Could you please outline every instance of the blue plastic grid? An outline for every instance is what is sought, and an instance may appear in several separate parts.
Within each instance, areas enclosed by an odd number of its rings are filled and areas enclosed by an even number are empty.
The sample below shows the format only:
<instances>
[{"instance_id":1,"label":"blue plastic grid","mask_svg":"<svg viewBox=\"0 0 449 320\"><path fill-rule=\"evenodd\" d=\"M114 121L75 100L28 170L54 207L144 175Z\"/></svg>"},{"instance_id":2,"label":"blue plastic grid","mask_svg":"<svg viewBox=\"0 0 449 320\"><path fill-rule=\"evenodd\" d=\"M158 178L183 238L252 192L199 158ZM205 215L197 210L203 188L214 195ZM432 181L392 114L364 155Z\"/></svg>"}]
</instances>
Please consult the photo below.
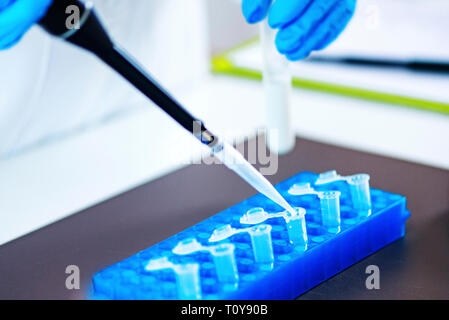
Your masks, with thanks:
<instances>
[{"instance_id":1,"label":"blue plastic grid","mask_svg":"<svg viewBox=\"0 0 449 320\"><path fill-rule=\"evenodd\" d=\"M222 242L231 243L235 246L235 255L238 271L238 283L223 283L218 280L214 263L210 253L202 251L187 255L176 255L172 251L180 241L195 237L201 245L208 246L214 245L207 241L216 228L228 224L235 228L244 228L249 226L240 224L241 217L249 210L258 206L269 212L279 212L283 209L260 194L256 195L201 222L196 225L98 273L93 277L92 298L97 299L179 299L176 276L174 270L167 269L148 272L145 268L150 260L165 257L172 263L177 265L199 264L199 299L293 299L379 249L405 235L405 221L411 216L406 207L406 197L371 188L371 210L355 211L348 184L343 181L334 182L320 186L313 186L316 191L341 191L340 199L341 223L339 228L323 228L320 210L320 200L314 195L294 196L287 191L296 183L314 183L319 175L307 172L302 172L275 186L292 206L306 208L307 246L290 244L285 220L280 217L267 220L263 223L271 226L271 235L274 254L274 263L270 264L255 263L249 235L244 233L236 235Z\"/></svg>"}]
</instances>

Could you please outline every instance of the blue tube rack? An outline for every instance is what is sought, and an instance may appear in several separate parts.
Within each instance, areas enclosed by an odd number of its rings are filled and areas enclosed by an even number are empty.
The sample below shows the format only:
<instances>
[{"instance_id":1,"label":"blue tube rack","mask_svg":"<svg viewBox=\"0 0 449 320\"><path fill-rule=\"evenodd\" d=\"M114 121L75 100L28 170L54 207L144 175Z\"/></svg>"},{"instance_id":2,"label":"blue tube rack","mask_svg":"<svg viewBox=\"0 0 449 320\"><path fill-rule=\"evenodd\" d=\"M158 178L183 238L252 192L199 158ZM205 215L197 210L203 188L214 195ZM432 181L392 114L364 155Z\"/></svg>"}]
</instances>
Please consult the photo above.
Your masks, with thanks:
<instances>
[{"instance_id":1,"label":"blue tube rack","mask_svg":"<svg viewBox=\"0 0 449 320\"><path fill-rule=\"evenodd\" d=\"M214 230L228 227L234 230L248 228L248 224L241 224L243 215L254 208L271 213L281 212L283 209L262 195L258 194L203 221L127 259L97 273L92 279L91 299L159 299L249 300L258 299L293 299L378 250L405 235L405 223L410 214L406 207L406 197L375 189L369 189L369 208L362 209L352 201L354 192L351 185L344 181L331 181L325 184L315 184L320 175L304 171L280 183L275 186L292 206L305 209L306 243L295 243L289 240L288 222L282 217L274 217L262 222L264 226L269 226L274 260L270 263L260 263L256 261L251 246L251 239L248 232L238 233L218 243L232 245L235 260L230 258L226 260L228 264L235 261L237 273L234 282L221 282L216 272L221 270L215 266L211 250L197 250L191 254L181 255L173 253L173 249L182 242L193 243L205 248L218 244L209 242ZM299 195L289 192L293 186L303 185L309 183L317 192L340 192L338 226L324 225L321 210L320 198L312 194ZM164 268L147 268L150 261L163 261L158 265L169 265ZM180 277L185 278L190 288L179 288Z\"/></svg>"}]
</instances>

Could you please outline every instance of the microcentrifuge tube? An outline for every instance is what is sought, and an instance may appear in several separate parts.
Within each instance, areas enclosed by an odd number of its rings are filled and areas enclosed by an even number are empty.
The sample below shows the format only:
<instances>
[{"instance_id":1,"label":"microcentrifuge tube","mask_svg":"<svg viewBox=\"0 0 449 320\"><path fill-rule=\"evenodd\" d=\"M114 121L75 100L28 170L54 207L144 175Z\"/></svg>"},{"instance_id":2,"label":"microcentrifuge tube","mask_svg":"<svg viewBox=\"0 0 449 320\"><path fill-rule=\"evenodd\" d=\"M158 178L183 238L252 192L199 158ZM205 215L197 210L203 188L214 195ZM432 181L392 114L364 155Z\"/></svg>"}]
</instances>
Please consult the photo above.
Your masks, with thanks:
<instances>
[{"instance_id":1,"label":"microcentrifuge tube","mask_svg":"<svg viewBox=\"0 0 449 320\"><path fill-rule=\"evenodd\" d=\"M177 282L178 295L181 300L196 300L201 298L201 293L199 275L199 265L195 263L193 264L182 264L176 266L175 271Z\"/></svg>"},{"instance_id":2,"label":"microcentrifuge tube","mask_svg":"<svg viewBox=\"0 0 449 320\"><path fill-rule=\"evenodd\" d=\"M295 245L306 245L308 240L307 233L305 215L307 211L303 208L294 208L298 214L292 215L288 213L286 217L286 224L290 242Z\"/></svg>"},{"instance_id":3,"label":"microcentrifuge tube","mask_svg":"<svg viewBox=\"0 0 449 320\"><path fill-rule=\"evenodd\" d=\"M160 270L166 269L170 269L174 271L176 278L176 282L178 294L179 299L186 300L192 300L201 299L201 290L199 274L199 266L197 263L183 264L175 264L171 262L165 257L161 258L155 259L149 261L147 265L145 266L145 270L150 272Z\"/></svg>"},{"instance_id":4,"label":"microcentrifuge tube","mask_svg":"<svg viewBox=\"0 0 449 320\"><path fill-rule=\"evenodd\" d=\"M245 215L240 218L240 223L245 224L259 224L269 219L282 217L286 223L290 242L295 245L303 245L307 243L307 234L305 217L306 211L304 208L296 207L294 209L295 215L287 211L276 213L268 213L262 208L253 208L247 211Z\"/></svg>"},{"instance_id":5,"label":"microcentrifuge tube","mask_svg":"<svg viewBox=\"0 0 449 320\"><path fill-rule=\"evenodd\" d=\"M211 251L216 269L218 280L221 282L235 283L239 280L238 273L235 257L235 246L232 244L223 244L212 247Z\"/></svg>"},{"instance_id":6,"label":"microcentrifuge tube","mask_svg":"<svg viewBox=\"0 0 449 320\"><path fill-rule=\"evenodd\" d=\"M338 191L326 191L328 192L323 192L319 194L321 210L322 222L323 226L328 228L339 227L341 222L340 215L340 203L339 198L341 193Z\"/></svg>"},{"instance_id":7,"label":"microcentrifuge tube","mask_svg":"<svg viewBox=\"0 0 449 320\"><path fill-rule=\"evenodd\" d=\"M354 208L362 210L371 209L371 203L369 183L370 177L368 174L359 174L350 177L347 181L349 185Z\"/></svg>"},{"instance_id":8,"label":"microcentrifuge tube","mask_svg":"<svg viewBox=\"0 0 449 320\"><path fill-rule=\"evenodd\" d=\"M213 246L204 246L199 243L195 238L190 238L179 242L177 246L171 251L178 255L186 255L201 251L205 251L210 253L213 258L217 274L218 280L222 282L234 282L234 283L238 281L238 274L235 257L235 248L234 244L226 243Z\"/></svg>"},{"instance_id":9,"label":"microcentrifuge tube","mask_svg":"<svg viewBox=\"0 0 449 320\"><path fill-rule=\"evenodd\" d=\"M251 239L255 261L261 263L270 263L274 261L274 255L273 251L271 235L271 231L272 227L269 225L259 225L249 229L248 233L249 232Z\"/></svg>"}]
</instances>

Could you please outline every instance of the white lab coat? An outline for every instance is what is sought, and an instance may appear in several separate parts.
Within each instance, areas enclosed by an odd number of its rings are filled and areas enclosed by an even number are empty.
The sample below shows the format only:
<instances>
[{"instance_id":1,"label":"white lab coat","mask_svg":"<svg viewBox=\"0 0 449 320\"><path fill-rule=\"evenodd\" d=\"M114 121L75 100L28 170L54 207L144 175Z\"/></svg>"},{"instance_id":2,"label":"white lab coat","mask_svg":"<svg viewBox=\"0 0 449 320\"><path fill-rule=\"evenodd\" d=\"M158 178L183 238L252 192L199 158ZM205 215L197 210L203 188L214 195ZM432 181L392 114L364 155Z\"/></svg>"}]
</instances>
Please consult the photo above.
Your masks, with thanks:
<instances>
[{"instance_id":1,"label":"white lab coat","mask_svg":"<svg viewBox=\"0 0 449 320\"><path fill-rule=\"evenodd\" d=\"M83 129L92 127L114 116L120 116L133 111L144 98L93 56L58 40L52 39L38 27L34 27L18 45L7 51L0 51L0 160L52 141L66 137ZM141 62L163 85L175 91L178 87L191 83L197 78L206 73L208 65L208 53L206 19L204 0L94 0L98 12L114 39Z\"/></svg>"}]
</instances>

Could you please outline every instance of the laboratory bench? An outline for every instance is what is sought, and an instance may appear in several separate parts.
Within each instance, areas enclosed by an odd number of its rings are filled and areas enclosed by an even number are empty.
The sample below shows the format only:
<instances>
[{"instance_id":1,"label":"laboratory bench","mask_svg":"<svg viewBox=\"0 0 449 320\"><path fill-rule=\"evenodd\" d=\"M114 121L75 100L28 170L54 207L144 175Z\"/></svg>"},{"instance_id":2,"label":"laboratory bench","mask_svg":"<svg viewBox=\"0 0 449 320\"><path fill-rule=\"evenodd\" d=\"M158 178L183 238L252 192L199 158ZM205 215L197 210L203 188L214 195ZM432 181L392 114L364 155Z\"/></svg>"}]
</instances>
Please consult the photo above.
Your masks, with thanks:
<instances>
[{"instance_id":1,"label":"laboratory bench","mask_svg":"<svg viewBox=\"0 0 449 320\"><path fill-rule=\"evenodd\" d=\"M255 191L232 172L221 165L198 164L183 167L169 174L148 182L17 239L0 246L0 299L86 299L92 276L97 272L161 241L253 195ZM276 175L268 177L274 184L302 171L323 172L334 168L343 174L366 172L371 175L371 187L377 188L406 196L411 217L407 222L407 231L404 238L396 241L302 295L298 299L449 299L449 171L429 166L317 142L297 137L295 151L279 158L279 169ZM81 290L69 290L65 288L66 267L70 265L76 265L80 268ZM366 268L370 265L377 265L380 269L380 290L367 290L365 286Z\"/></svg>"}]
</instances>

